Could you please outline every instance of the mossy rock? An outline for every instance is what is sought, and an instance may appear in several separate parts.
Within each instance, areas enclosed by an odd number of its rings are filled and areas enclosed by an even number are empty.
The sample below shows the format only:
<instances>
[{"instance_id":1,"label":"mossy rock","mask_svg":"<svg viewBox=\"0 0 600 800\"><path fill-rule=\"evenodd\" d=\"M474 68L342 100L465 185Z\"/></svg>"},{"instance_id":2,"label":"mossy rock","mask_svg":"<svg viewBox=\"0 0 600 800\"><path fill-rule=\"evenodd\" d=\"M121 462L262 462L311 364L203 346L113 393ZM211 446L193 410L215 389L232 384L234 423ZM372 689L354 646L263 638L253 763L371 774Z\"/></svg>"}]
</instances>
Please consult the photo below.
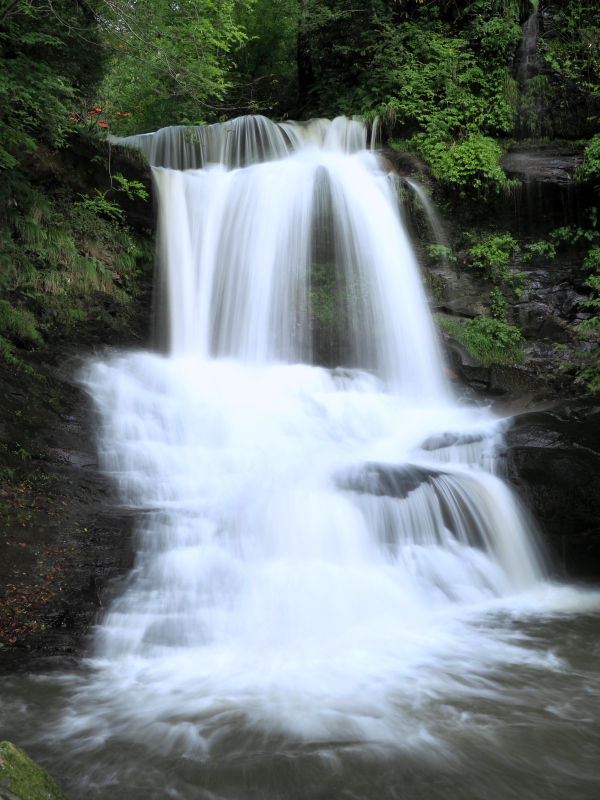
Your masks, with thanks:
<instances>
[{"instance_id":1,"label":"mossy rock","mask_svg":"<svg viewBox=\"0 0 600 800\"><path fill-rule=\"evenodd\" d=\"M66 800L57 783L40 767L34 762L20 749L11 743L6 741L0 743L0 800Z\"/></svg>"}]
</instances>

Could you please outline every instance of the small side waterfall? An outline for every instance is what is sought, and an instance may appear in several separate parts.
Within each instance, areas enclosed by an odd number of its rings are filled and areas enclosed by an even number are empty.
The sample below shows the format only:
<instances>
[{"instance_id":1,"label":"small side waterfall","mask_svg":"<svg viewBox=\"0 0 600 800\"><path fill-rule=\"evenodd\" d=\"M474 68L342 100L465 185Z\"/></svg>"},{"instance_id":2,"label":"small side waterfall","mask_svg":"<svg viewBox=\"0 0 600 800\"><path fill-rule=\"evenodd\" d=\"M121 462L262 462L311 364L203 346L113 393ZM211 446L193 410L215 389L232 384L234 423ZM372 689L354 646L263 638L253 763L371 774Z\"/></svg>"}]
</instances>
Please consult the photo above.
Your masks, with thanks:
<instances>
[{"instance_id":1,"label":"small side waterfall","mask_svg":"<svg viewBox=\"0 0 600 800\"><path fill-rule=\"evenodd\" d=\"M549 105L552 94L543 66L537 55L541 17L536 6L523 25L523 38L517 50L513 72L518 88L516 129L523 138L539 138L552 135L552 112Z\"/></svg>"},{"instance_id":2,"label":"small side waterfall","mask_svg":"<svg viewBox=\"0 0 600 800\"><path fill-rule=\"evenodd\" d=\"M536 8L527 19L523 26L523 38L517 52L516 58L517 62L516 76L521 90L524 90L528 81L532 76L536 67L536 56L539 33L539 13Z\"/></svg>"},{"instance_id":3,"label":"small side waterfall","mask_svg":"<svg viewBox=\"0 0 600 800\"><path fill-rule=\"evenodd\" d=\"M100 454L126 505L139 510L139 551L135 571L96 629L92 680L76 696L77 717L68 716L64 729L79 736L79 747L112 738L207 758L215 741L236 731L282 732L305 741L396 741L412 734L401 698L451 657L474 668L496 658L494 647L465 622L475 609L488 608L535 587L545 574L543 561L518 500L497 474L504 424L485 411L458 407L450 398L418 270L399 217L395 187L366 148L366 129L356 120L315 121L303 125L250 118L196 131L192 142L180 128L134 139L151 153L159 199L161 281L170 343L169 355L127 354L91 363L84 379L101 415ZM331 369L324 368L319 355L335 322L344 330Z\"/></svg>"}]
</instances>

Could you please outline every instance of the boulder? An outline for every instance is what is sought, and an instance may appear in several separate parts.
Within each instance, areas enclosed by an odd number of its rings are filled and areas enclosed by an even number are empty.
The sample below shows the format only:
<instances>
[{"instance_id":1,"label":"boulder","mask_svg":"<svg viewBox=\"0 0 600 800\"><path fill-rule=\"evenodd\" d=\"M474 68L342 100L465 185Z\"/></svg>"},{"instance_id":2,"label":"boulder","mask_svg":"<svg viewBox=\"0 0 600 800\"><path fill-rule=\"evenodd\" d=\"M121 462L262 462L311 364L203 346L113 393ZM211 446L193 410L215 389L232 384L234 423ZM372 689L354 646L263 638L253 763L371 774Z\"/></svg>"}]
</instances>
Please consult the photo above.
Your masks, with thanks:
<instances>
[{"instance_id":1,"label":"boulder","mask_svg":"<svg viewBox=\"0 0 600 800\"><path fill-rule=\"evenodd\" d=\"M0 743L0 800L66 800L60 788L53 778L27 756L24 751L20 749L13 744L5 741Z\"/></svg>"},{"instance_id":2,"label":"boulder","mask_svg":"<svg viewBox=\"0 0 600 800\"><path fill-rule=\"evenodd\" d=\"M576 400L561 401L515 417L513 426L507 435L507 460L508 476L537 518L558 564L572 577L597 579L600 574L600 401L593 398L584 398Z\"/></svg>"}]
</instances>

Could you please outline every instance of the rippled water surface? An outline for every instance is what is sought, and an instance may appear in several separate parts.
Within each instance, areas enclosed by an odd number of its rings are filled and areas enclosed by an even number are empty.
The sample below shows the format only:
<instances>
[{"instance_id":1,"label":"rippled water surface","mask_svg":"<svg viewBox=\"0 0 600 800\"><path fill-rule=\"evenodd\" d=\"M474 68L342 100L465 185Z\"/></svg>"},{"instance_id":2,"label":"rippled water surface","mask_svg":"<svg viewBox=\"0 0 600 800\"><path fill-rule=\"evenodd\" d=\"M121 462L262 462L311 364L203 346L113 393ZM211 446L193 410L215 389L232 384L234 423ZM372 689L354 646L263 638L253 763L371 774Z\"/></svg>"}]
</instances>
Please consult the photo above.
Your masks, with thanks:
<instances>
[{"instance_id":1,"label":"rippled water surface","mask_svg":"<svg viewBox=\"0 0 600 800\"><path fill-rule=\"evenodd\" d=\"M314 743L248 722L225 704L214 718L207 753L186 753L186 738L152 746L131 743L117 736L78 753L76 741L57 741L51 733L75 690L89 681L86 670L60 678L16 677L5 681L2 688L2 736L22 745L57 777L71 800L120 798L134 800L174 797L193 798L435 798L511 798L543 800L596 800L600 777L600 618L588 608L598 602L590 593L555 588L538 600L572 605L572 612L557 614L542 611L522 616L517 610L487 614L468 623L474 638L483 637L510 654L507 665L483 664L474 671L469 653L456 653L434 664L423 664L410 682L390 688L398 725L397 740L377 744L326 739ZM304 711L310 716L312 700L306 697ZM302 715L302 695L294 712Z\"/></svg>"}]
</instances>

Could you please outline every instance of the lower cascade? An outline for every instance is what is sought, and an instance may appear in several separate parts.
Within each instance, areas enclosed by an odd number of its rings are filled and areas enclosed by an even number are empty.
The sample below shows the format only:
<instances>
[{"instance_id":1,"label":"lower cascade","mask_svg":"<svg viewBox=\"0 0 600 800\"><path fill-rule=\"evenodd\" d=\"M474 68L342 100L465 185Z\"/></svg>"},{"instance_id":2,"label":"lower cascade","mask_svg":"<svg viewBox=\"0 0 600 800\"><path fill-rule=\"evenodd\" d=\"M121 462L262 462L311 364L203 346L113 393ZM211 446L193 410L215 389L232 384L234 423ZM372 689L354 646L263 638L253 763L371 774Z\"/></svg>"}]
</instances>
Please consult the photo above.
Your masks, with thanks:
<instances>
[{"instance_id":1,"label":"lower cascade","mask_svg":"<svg viewBox=\"0 0 600 800\"><path fill-rule=\"evenodd\" d=\"M160 259L157 302L164 353L123 353L90 362L82 378L100 413L99 446L102 464L117 485L122 503L137 511L137 565L97 624L86 677L79 678L51 735L69 737L74 751L144 748L203 762L224 753L232 758L292 742L323 746L366 745L445 754L444 736L428 703L445 696L491 698L497 691L485 677L498 664L514 670L538 668L546 658L480 621L487 615L542 607L553 590L530 520L501 474L504 423L487 410L458 403L449 392L418 269L399 215L397 179L383 168L375 152L356 146L361 123L344 119L312 126L322 135L298 138L295 146L245 165L212 163L196 171L154 166L159 206Z\"/></svg>"}]
</instances>

